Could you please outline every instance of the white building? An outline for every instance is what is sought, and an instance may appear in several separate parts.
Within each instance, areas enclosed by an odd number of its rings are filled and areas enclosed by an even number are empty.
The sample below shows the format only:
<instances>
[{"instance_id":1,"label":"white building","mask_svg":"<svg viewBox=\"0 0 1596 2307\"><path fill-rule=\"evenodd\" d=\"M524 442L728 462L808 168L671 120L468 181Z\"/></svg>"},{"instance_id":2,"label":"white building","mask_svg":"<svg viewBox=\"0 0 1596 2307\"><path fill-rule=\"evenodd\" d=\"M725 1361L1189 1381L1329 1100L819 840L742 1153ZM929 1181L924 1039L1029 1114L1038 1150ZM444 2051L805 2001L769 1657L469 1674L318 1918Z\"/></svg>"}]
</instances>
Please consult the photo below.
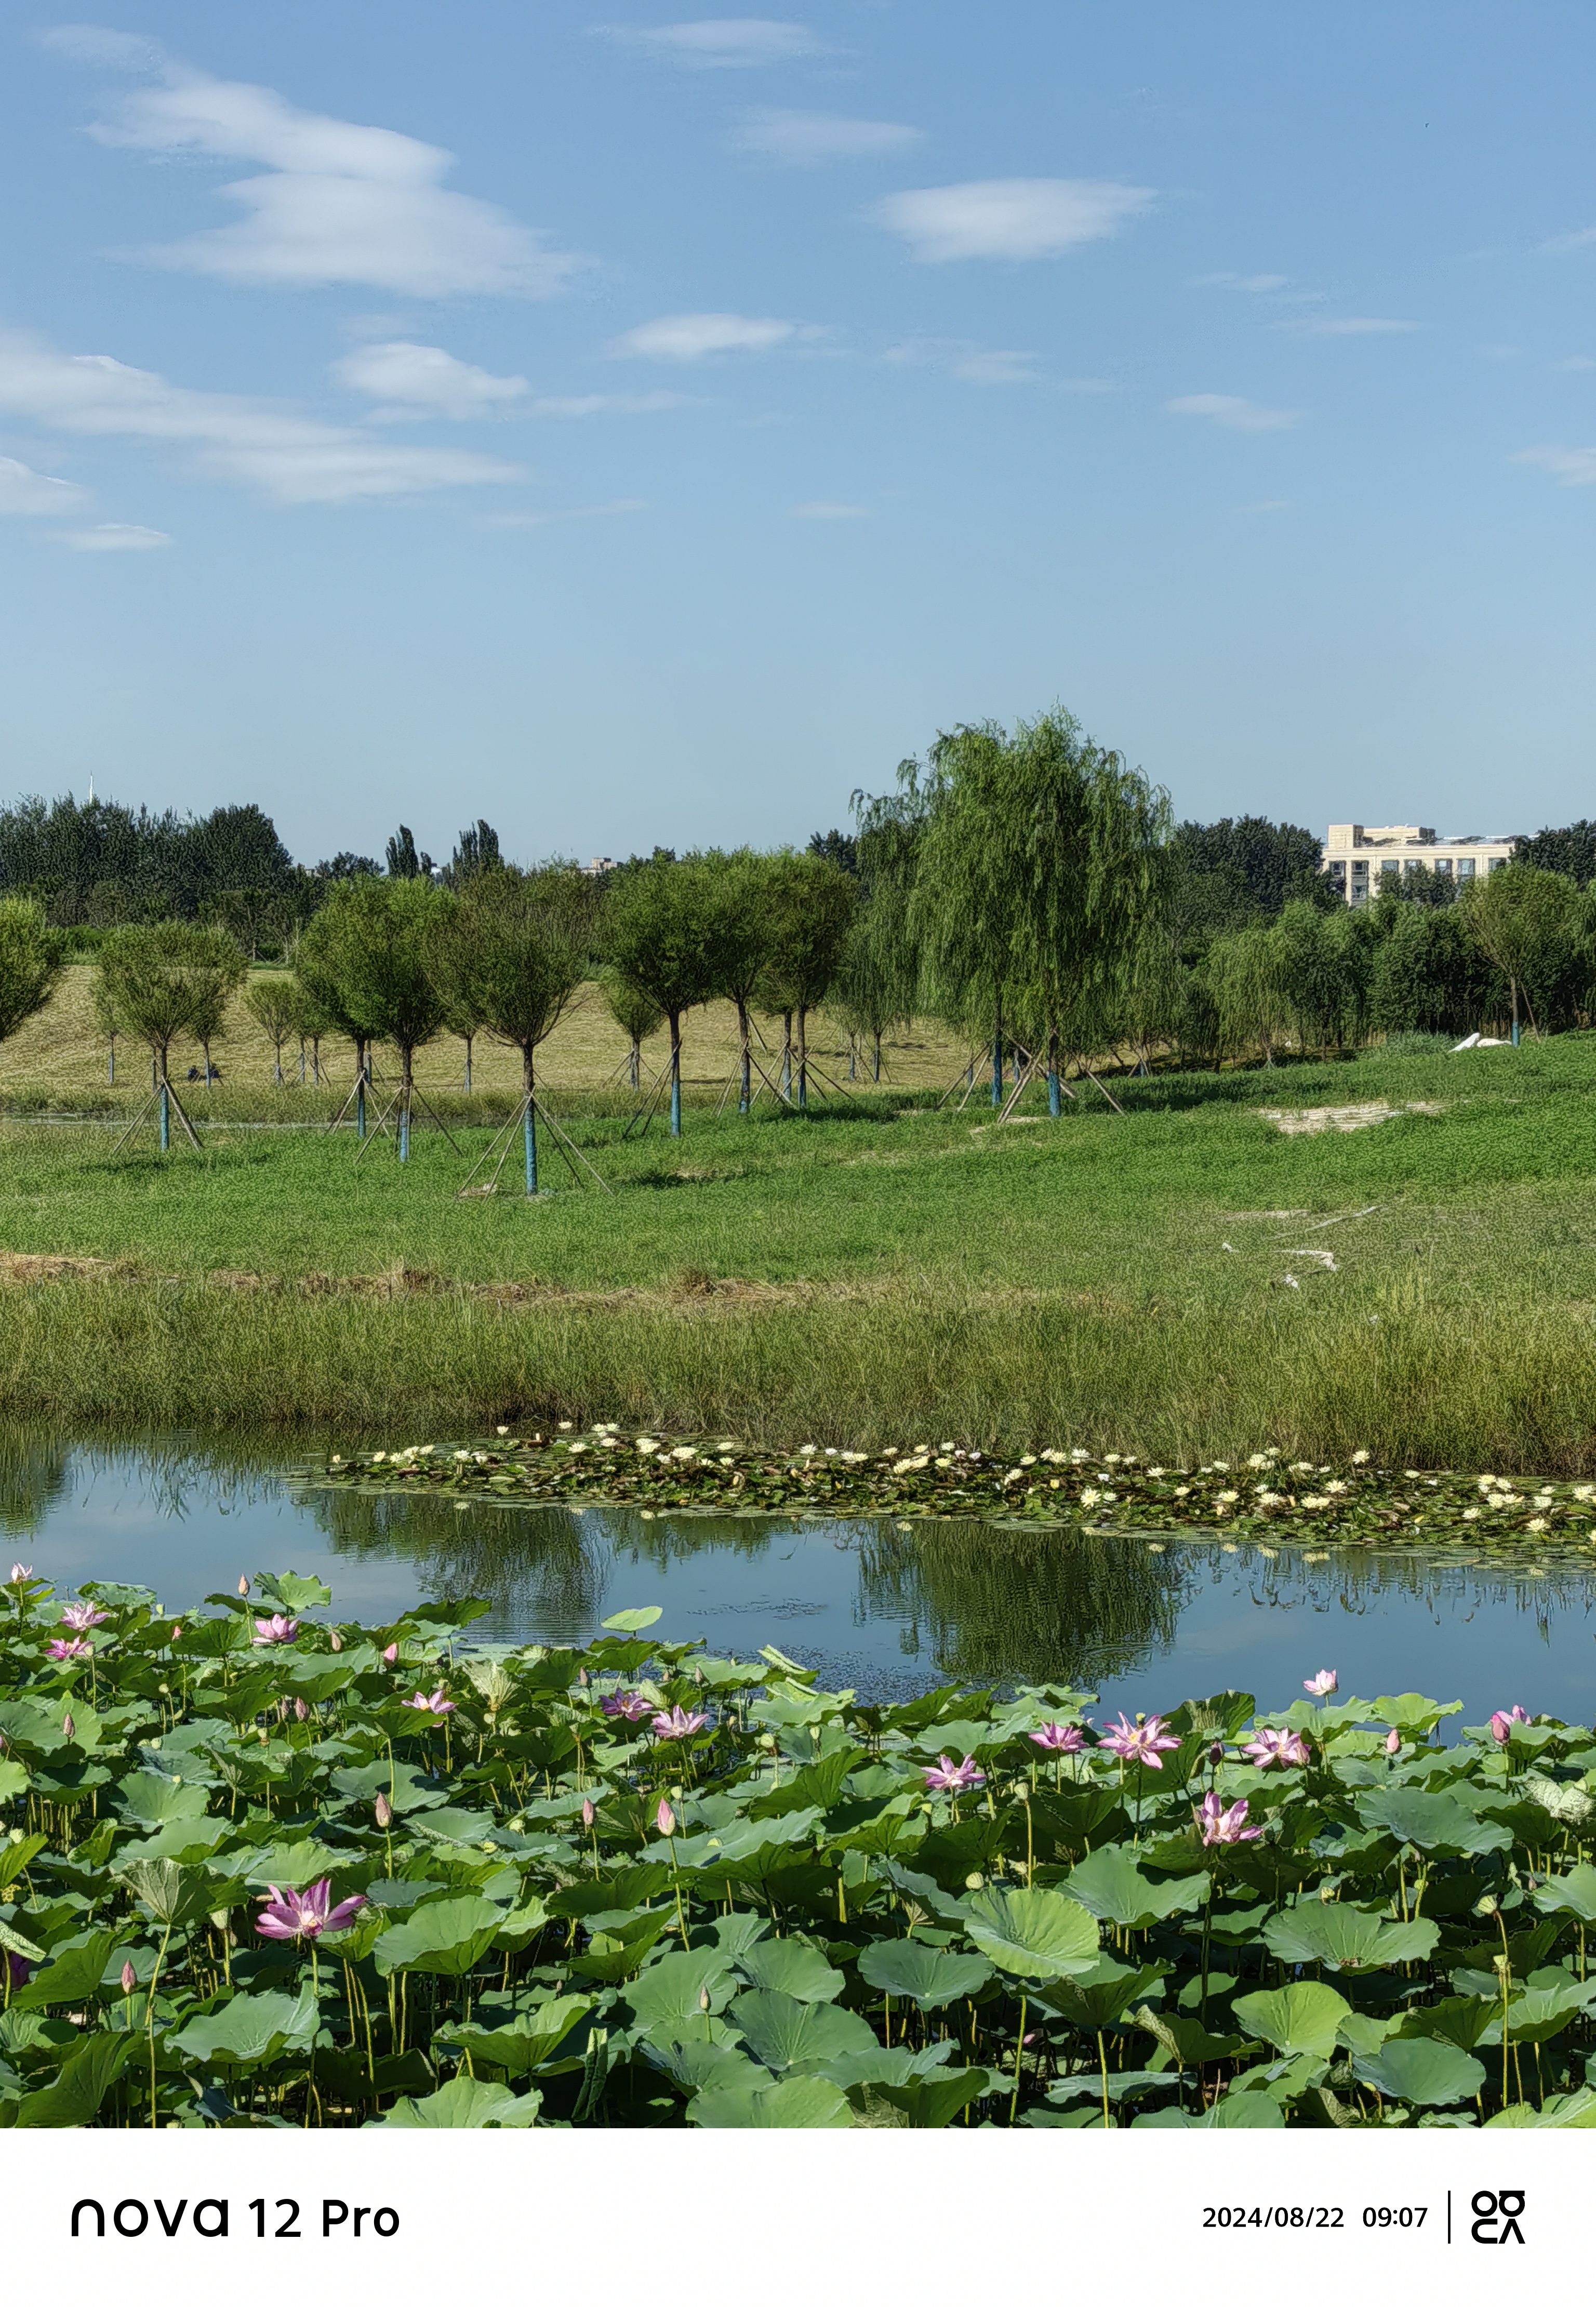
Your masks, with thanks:
<instances>
[{"instance_id":1,"label":"white building","mask_svg":"<svg viewBox=\"0 0 1596 2307\"><path fill-rule=\"evenodd\" d=\"M1514 853L1514 841L1508 837L1473 836L1437 839L1435 828L1410 825L1369 827L1354 824L1330 825L1321 865L1348 905L1356 906L1378 895L1385 876L1399 877L1423 866L1437 873L1465 881L1504 866Z\"/></svg>"}]
</instances>

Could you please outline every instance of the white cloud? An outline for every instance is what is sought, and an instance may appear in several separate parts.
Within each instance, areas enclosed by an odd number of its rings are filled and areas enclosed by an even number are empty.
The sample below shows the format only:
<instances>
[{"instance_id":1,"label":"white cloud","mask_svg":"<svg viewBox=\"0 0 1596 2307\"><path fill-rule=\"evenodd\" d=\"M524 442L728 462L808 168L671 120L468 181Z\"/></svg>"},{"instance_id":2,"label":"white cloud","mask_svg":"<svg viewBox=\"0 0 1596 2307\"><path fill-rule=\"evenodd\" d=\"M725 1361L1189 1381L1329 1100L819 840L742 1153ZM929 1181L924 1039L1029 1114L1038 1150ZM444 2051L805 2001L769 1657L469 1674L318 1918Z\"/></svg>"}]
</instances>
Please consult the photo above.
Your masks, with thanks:
<instances>
[{"instance_id":1,"label":"white cloud","mask_svg":"<svg viewBox=\"0 0 1596 2307\"><path fill-rule=\"evenodd\" d=\"M789 341L800 333L794 323L784 320L751 318L727 313L695 313L666 316L634 328L613 342L611 352L622 356L689 362L726 351L763 351Z\"/></svg>"},{"instance_id":2,"label":"white cloud","mask_svg":"<svg viewBox=\"0 0 1596 2307\"><path fill-rule=\"evenodd\" d=\"M1206 418L1226 428L1252 433L1286 429L1296 425L1298 413L1265 407L1241 397L1206 393L1173 399L1165 405L1171 413Z\"/></svg>"},{"instance_id":3,"label":"white cloud","mask_svg":"<svg viewBox=\"0 0 1596 2307\"><path fill-rule=\"evenodd\" d=\"M1038 382L1035 368L1037 355L1028 351L987 347L971 339L916 337L889 348L884 357L891 364L936 367L946 371L961 381L982 385L1022 385Z\"/></svg>"},{"instance_id":4,"label":"white cloud","mask_svg":"<svg viewBox=\"0 0 1596 2307\"><path fill-rule=\"evenodd\" d=\"M1546 445L1518 451L1512 461L1535 466L1548 472L1564 486L1583 486L1596 485L1596 448L1577 449Z\"/></svg>"},{"instance_id":5,"label":"white cloud","mask_svg":"<svg viewBox=\"0 0 1596 2307\"><path fill-rule=\"evenodd\" d=\"M746 68L770 65L824 52L821 46L808 27L791 21L749 18L696 20L652 29L610 26L594 28L603 36L696 69Z\"/></svg>"},{"instance_id":6,"label":"white cloud","mask_svg":"<svg viewBox=\"0 0 1596 2307\"><path fill-rule=\"evenodd\" d=\"M867 508L828 501L816 501L795 505L790 509L792 517L804 519L831 521L867 518Z\"/></svg>"},{"instance_id":7,"label":"white cloud","mask_svg":"<svg viewBox=\"0 0 1596 2307\"><path fill-rule=\"evenodd\" d=\"M732 140L735 149L759 153L794 166L813 166L835 159L877 157L902 150L921 141L922 131L904 124L799 110L763 109L749 113Z\"/></svg>"},{"instance_id":8,"label":"white cloud","mask_svg":"<svg viewBox=\"0 0 1596 2307\"><path fill-rule=\"evenodd\" d=\"M1408 321L1362 316L1336 317L1321 315L1276 323L1278 327L1290 332L1324 338L1334 338L1412 333L1420 325Z\"/></svg>"},{"instance_id":9,"label":"white cloud","mask_svg":"<svg viewBox=\"0 0 1596 2307\"><path fill-rule=\"evenodd\" d=\"M64 533L59 541L73 551L99 553L150 550L167 545L173 541L167 533L150 527L122 523L104 523L88 529Z\"/></svg>"},{"instance_id":10,"label":"white cloud","mask_svg":"<svg viewBox=\"0 0 1596 2307\"><path fill-rule=\"evenodd\" d=\"M1243 275L1231 271L1220 271L1198 277L1195 285L1200 287L1225 287L1240 292L1253 294L1273 294L1289 286L1289 277L1266 273Z\"/></svg>"},{"instance_id":11,"label":"white cloud","mask_svg":"<svg viewBox=\"0 0 1596 2307\"><path fill-rule=\"evenodd\" d=\"M82 23L44 30L37 35L39 45L78 64L127 72L141 72L158 69L164 59L159 45L150 39L103 27Z\"/></svg>"},{"instance_id":12,"label":"white cloud","mask_svg":"<svg viewBox=\"0 0 1596 2307\"><path fill-rule=\"evenodd\" d=\"M505 403L524 398L529 390L526 378L497 376L459 360L442 349L402 340L365 346L333 363L331 373L343 385L383 405L373 413L382 421L415 416L440 416L463 420L490 414Z\"/></svg>"},{"instance_id":13,"label":"white cloud","mask_svg":"<svg viewBox=\"0 0 1596 2307\"><path fill-rule=\"evenodd\" d=\"M298 110L269 88L216 80L176 65L166 67L163 85L133 92L94 133L104 143L159 153L185 152L263 163L270 172L225 185L222 194L245 211L238 222L143 252L152 262L247 284L304 287L354 282L424 297L466 293L548 295L562 288L581 260L549 248L545 234L530 229L487 202L443 189L441 180L454 163L449 152L404 134Z\"/></svg>"},{"instance_id":14,"label":"white cloud","mask_svg":"<svg viewBox=\"0 0 1596 2307\"><path fill-rule=\"evenodd\" d=\"M73 483L39 474L20 461L8 457L0 457L0 516L52 517L80 512L89 502L89 493Z\"/></svg>"},{"instance_id":15,"label":"white cloud","mask_svg":"<svg viewBox=\"0 0 1596 2307\"><path fill-rule=\"evenodd\" d=\"M876 221L905 237L917 262L943 262L975 257L1027 260L1054 255L1113 234L1128 220L1146 211L1155 197L1149 189L1096 180L1017 178L976 182L897 193L881 202L873 211Z\"/></svg>"},{"instance_id":16,"label":"white cloud","mask_svg":"<svg viewBox=\"0 0 1596 2307\"><path fill-rule=\"evenodd\" d=\"M512 481L524 477L518 468L461 450L406 447L300 416L264 401L233 394L193 391L103 355L67 356L31 339L0 338L0 413L27 418L69 433L142 439L189 450L200 472L251 485L276 502L335 503L443 488Z\"/></svg>"}]
</instances>

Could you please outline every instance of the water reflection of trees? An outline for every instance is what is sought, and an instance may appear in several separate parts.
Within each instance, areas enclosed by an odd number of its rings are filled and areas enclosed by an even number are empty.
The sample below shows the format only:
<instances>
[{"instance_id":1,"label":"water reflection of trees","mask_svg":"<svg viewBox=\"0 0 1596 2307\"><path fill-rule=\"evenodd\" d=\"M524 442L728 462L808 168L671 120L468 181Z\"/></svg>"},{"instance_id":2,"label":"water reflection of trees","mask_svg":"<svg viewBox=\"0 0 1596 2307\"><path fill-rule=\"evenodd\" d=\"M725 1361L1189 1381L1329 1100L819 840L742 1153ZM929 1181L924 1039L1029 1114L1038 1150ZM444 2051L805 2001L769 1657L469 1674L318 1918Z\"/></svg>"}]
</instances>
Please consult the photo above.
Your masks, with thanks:
<instances>
[{"instance_id":1,"label":"water reflection of trees","mask_svg":"<svg viewBox=\"0 0 1596 2307\"><path fill-rule=\"evenodd\" d=\"M69 1496L73 1486L72 1450L68 1444L36 1431L0 1428L0 1530L11 1536L27 1536L38 1529L50 1510Z\"/></svg>"}]
</instances>

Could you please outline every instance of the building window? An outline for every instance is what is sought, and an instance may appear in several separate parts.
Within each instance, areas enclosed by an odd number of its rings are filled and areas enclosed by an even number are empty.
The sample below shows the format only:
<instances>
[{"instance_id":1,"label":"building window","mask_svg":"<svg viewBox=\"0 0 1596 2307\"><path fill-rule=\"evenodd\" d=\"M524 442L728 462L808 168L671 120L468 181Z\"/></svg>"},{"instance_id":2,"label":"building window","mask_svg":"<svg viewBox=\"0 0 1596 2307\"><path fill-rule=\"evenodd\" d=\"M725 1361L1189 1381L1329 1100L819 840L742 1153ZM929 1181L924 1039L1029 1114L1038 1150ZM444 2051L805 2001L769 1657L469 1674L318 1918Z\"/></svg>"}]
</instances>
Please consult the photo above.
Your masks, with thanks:
<instances>
[{"instance_id":1,"label":"building window","mask_svg":"<svg viewBox=\"0 0 1596 2307\"><path fill-rule=\"evenodd\" d=\"M1456 870L1460 878L1472 878L1476 872L1476 861L1471 857L1456 860Z\"/></svg>"}]
</instances>

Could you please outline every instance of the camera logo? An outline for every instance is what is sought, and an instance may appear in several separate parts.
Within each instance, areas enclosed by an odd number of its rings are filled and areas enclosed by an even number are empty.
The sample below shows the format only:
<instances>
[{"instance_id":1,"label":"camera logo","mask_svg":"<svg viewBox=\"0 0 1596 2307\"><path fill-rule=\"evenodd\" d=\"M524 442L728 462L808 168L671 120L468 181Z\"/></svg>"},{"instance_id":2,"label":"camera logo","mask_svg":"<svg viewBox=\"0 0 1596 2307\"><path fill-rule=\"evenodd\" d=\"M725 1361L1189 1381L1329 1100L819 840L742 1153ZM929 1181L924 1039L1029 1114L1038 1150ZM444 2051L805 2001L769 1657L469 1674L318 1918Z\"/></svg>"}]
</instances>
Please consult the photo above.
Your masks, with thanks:
<instances>
[{"instance_id":1,"label":"camera logo","mask_svg":"<svg viewBox=\"0 0 1596 2307\"><path fill-rule=\"evenodd\" d=\"M1472 2238L1477 2243L1499 2246L1511 2243L1522 2245L1526 2242L1520 2222L1525 2208L1525 2191L1521 2190L1481 2191L1473 2193L1471 2205L1472 2214Z\"/></svg>"}]
</instances>

